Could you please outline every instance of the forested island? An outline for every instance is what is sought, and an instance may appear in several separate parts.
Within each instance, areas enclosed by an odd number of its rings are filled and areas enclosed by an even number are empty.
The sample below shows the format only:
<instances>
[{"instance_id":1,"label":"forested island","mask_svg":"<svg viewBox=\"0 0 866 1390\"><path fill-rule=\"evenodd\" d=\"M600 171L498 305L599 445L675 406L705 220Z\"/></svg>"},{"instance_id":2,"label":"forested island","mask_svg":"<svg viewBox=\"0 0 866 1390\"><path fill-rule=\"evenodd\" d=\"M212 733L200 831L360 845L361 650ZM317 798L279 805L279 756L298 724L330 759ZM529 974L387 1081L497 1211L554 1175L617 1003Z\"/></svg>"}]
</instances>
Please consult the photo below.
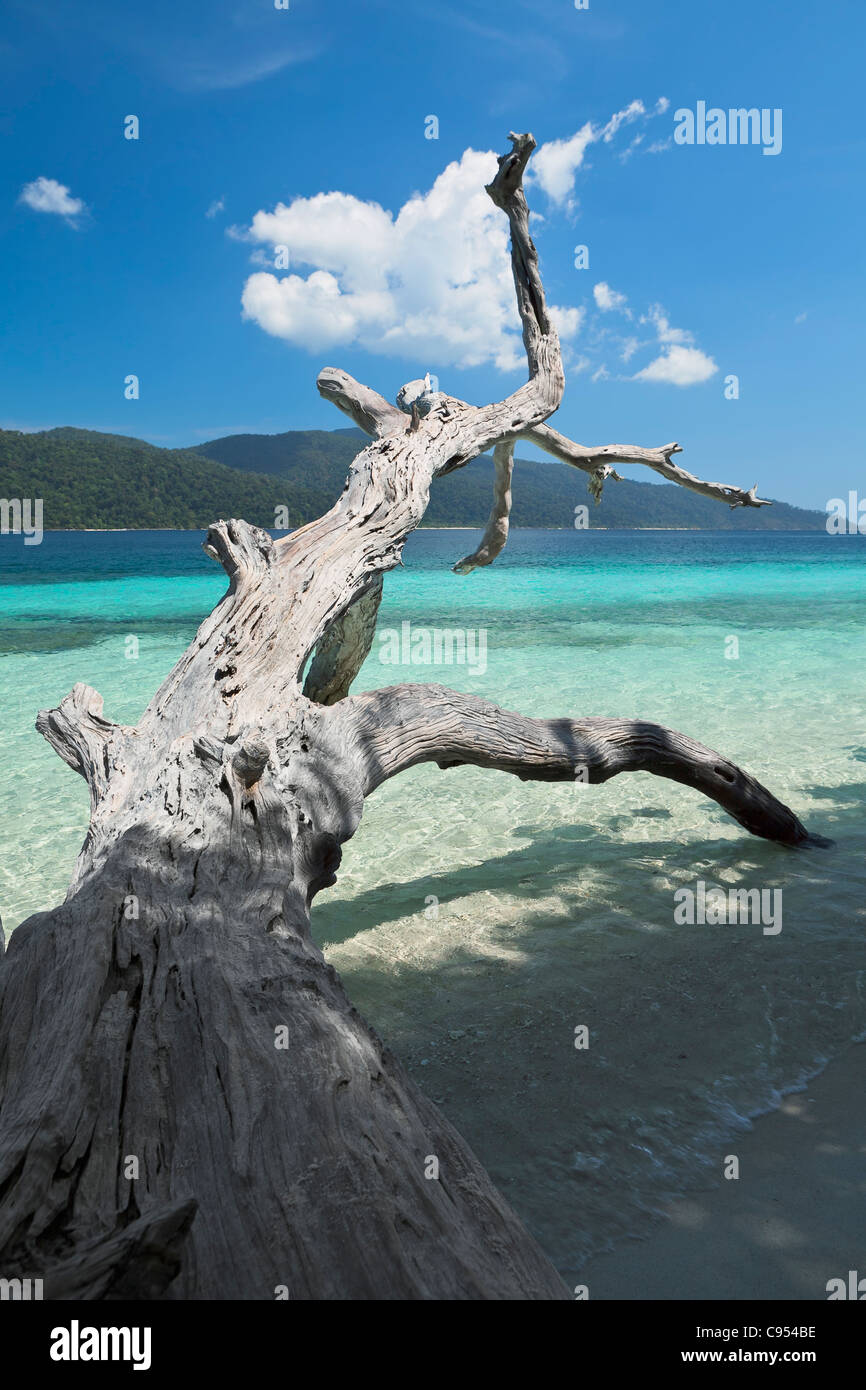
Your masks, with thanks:
<instances>
[{"instance_id":1,"label":"forested island","mask_svg":"<svg viewBox=\"0 0 866 1390\"><path fill-rule=\"evenodd\" d=\"M252 524L273 528L287 515L289 528L304 525L327 510L341 491L352 461L364 446L365 438L359 429L291 431L273 435L231 435L190 449L165 449L135 438L69 427L30 433L0 430L0 498L43 498L45 529L190 529L207 527L215 516L245 516ZM586 506L591 527L759 530L822 530L825 515L776 501L772 507L729 509L675 485L610 480L598 504L588 496L586 475L558 463L518 457L514 463L521 485L515 492L511 523L517 527L570 528L575 524L575 507ZM423 525L430 527L482 527L488 518L493 480L493 459L488 455L434 483Z\"/></svg>"}]
</instances>

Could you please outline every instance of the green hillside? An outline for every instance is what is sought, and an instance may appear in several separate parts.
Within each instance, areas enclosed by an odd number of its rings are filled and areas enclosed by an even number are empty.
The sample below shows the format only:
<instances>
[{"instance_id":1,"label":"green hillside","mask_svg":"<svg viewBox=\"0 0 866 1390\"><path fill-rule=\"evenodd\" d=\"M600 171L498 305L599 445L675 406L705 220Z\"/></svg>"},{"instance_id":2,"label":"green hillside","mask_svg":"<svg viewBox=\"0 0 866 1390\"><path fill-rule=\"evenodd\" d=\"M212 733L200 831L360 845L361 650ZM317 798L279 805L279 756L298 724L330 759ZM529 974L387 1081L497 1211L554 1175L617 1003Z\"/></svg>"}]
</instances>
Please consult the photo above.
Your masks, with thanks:
<instances>
[{"instance_id":1,"label":"green hillside","mask_svg":"<svg viewBox=\"0 0 866 1390\"><path fill-rule=\"evenodd\" d=\"M221 516L242 516L257 525L273 526L276 505L288 505L287 486L273 477L238 471L185 450L161 449L136 439L71 428L34 433L0 431L0 497L43 498L45 529L130 528L201 528ZM291 485L296 508L303 503L312 516L319 503L303 485Z\"/></svg>"},{"instance_id":2,"label":"green hillside","mask_svg":"<svg viewBox=\"0 0 866 1390\"><path fill-rule=\"evenodd\" d=\"M359 430L295 431L277 435L236 435L184 450L162 449L134 438L68 427L35 433L0 431L0 498L43 498L45 529L128 528L202 528L218 517L241 516L255 524L273 528L276 507L287 507L290 526L301 525L326 511L340 495L351 461L367 441ZM588 498L585 475L555 461L518 460L515 469L513 524L520 526L571 528L577 504L589 505L590 525L613 528L674 527L743 530L818 530L824 527L825 515L777 503L771 509L734 510L672 485L628 481L608 483L600 506ZM489 512L492 493L493 461L486 456L434 483L424 525L482 527Z\"/></svg>"}]
</instances>

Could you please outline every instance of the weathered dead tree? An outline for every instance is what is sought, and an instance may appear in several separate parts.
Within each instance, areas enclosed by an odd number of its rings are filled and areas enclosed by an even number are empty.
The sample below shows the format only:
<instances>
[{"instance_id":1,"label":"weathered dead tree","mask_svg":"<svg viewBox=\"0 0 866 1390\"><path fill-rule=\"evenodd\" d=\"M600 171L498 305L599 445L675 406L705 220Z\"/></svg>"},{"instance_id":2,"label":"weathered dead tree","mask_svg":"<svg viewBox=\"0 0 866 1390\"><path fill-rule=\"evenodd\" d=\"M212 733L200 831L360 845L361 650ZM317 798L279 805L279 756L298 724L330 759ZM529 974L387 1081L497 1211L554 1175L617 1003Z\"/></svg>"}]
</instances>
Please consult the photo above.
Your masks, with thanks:
<instances>
[{"instance_id":1,"label":"weathered dead tree","mask_svg":"<svg viewBox=\"0 0 866 1390\"><path fill-rule=\"evenodd\" d=\"M108 722L96 691L80 684L36 726L91 789L91 824L64 904L30 918L13 935L0 969L0 1270L44 1278L47 1297L273 1298L279 1288L296 1298L563 1298L567 1289L465 1144L356 1012L309 934L314 894L334 882L343 844L358 826L366 796L385 779L424 759L445 767L468 762L542 780L571 780L584 767L591 783L641 769L705 792L753 833L793 846L808 838L796 816L734 764L678 733L629 719L535 720L442 688L407 685L355 697L346 694L372 640L382 578L425 513L431 481L495 447L499 482L487 541L462 567L488 563L505 538L514 441L528 438L588 472L597 489L612 462L638 462L735 504L758 505L753 493L697 482L670 463L676 447L581 449L545 427L564 391L559 346L545 303L521 183L533 138L517 135L488 192L510 221L514 278L529 367L528 382L502 402L478 408L417 385L400 393L408 415L336 369L322 372L318 389L373 435L328 514L278 542L241 520L213 524L204 547L226 569L230 587L133 729Z\"/></svg>"}]
</instances>

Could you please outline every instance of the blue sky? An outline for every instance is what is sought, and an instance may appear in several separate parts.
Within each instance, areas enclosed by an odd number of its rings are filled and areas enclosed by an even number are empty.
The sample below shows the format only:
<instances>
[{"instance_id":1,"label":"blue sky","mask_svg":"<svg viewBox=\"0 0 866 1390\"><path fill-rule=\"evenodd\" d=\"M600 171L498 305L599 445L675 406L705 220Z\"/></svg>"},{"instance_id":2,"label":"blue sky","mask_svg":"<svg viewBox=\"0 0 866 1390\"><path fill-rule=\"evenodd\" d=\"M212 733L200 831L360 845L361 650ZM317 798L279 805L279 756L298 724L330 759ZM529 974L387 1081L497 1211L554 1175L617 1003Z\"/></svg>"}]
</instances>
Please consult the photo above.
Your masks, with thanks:
<instances>
[{"instance_id":1,"label":"blue sky","mask_svg":"<svg viewBox=\"0 0 866 1390\"><path fill-rule=\"evenodd\" d=\"M90 0L68 7L7 0L0 49L2 95L0 426L25 430L70 423L180 446L228 433L338 427L345 423L314 391L321 366L340 365L393 399L402 382L431 370L443 390L479 402L506 395L522 378L502 219L479 192L511 130L532 130L539 142L529 194L547 294L559 313L567 366L566 398L553 424L581 442L682 443L684 466L701 475L813 507L864 484L862 411L864 134L861 67L866 29L862 0L817 6L801 0L734 0L712 7L679 0L590 0L586 11L565 0L461 0L452 4L293 0L281 11L269 0L135 6ZM760 144L676 144L675 114L706 107L782 110L782 151L768 156ZM139 376L140 399L124 399L126 375ZM139 140L124 139L125 116L139 117ZM575 268L575 246L589 247L589 268ZM728 376L738 377L739 398L725 399ZM289 266L274 265L285 244Z\"/></svg>"}]
</instances>

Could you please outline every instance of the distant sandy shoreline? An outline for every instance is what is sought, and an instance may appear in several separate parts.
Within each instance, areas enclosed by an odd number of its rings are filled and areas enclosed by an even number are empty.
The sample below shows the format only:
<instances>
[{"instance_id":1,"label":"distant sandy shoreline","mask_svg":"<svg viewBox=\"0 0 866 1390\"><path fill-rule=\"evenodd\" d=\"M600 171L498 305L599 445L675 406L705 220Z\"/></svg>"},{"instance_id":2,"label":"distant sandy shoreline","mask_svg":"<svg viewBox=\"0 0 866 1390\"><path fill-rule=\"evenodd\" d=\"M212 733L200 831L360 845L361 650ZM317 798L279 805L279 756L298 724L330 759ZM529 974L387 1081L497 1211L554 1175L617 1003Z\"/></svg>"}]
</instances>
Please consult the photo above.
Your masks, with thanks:
<instances>
[{"instance_id":1,"label":"distant sandy shoreline","mask_svg":"<svg viewBox=\"0 0 866 1390\"><path fill-rule=\"evenodd\" d=\"M638 532L669 532L726 534L735 535L815 535L823 533L823 528L771 528L737 532L726 528L706 527L671 527L651 526L631 527L591 526L586 528L531 526L522 527L511 525L511 531L530 531L569 532L576 529L581 533L592 531L640 533ZM196 527L128 527L104 528L59 528L43 527L45 534L185 533L193 534L208 530L206 526ZM468 531L479 532L484 531L484 525L480 524L476 526L418 526L415 531L458 532ZM284 535L292 534L292 530L285 530Z\"/></svg>"}]
</instances>

